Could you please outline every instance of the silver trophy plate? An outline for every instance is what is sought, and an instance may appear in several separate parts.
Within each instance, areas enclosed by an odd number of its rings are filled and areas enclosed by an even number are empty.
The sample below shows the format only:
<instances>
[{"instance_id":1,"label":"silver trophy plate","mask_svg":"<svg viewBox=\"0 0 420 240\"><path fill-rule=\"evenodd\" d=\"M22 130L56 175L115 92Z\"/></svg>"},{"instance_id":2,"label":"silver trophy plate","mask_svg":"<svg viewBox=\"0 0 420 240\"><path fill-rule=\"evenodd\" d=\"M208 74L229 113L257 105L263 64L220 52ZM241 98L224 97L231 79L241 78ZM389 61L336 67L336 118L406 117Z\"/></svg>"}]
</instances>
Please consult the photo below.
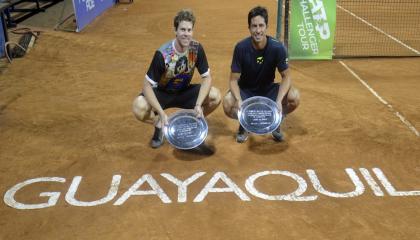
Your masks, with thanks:
<instances>
[{"instance_id":1,"label":"silver trophy plate","mask_svg":"<svg viewBox=\"0 0 420 240\"><path fill-rule=\"evenodd\" d=\"M207 123L205 119L196 117L196 112L193 110L180 110L171 115L168 119L168 124L164 128L164 133L166 138L170 144L179 149L191 149L196 147L203 143L207 135L208 131L208 127Z\"/></svg>"},{"instance_id":2,"label":"silver trophy plate","mask_svg":"<svg viewBox=\"0 0 420 240\"><path fill-rule=\"evenodd\" d=\"M238 119L243 128L249 132L261 135L264 134L270 133L277 129L281 122L282 117L280 113L276 103L272 100L266 97L259 96L255 96L247 99L243 101L238 112Z\"/></svg>"}]
</instances>

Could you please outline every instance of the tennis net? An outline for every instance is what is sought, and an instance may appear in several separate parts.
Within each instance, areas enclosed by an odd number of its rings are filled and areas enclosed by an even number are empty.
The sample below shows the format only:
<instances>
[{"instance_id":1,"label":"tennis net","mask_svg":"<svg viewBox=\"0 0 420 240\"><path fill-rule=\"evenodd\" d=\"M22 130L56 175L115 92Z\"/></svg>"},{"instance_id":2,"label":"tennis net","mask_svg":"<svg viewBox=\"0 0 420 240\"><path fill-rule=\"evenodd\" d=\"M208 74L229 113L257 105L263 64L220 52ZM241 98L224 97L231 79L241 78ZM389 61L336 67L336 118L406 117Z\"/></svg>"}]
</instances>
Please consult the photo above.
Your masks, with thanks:
<instances>
[{"instance_id":1,"label":"tennis net","mask_svg":"<svg viewBox=\"0 0 420 240\"><path fill-rule=\"evenodd\" d=\"M336 57L380 56L420 56L420 0L337 0L336 19L336 27L335 46L334 53Z\"/></svg>"},{"instance_id":2,"label":"tennis net","mask_svg":"<svg viewBox=\"0 0 420 240\"><path fill-rule=\"evenodd\" d=\"M372 57L376 56L380 57L391 56L420 56L420 0L336 0L336 24L334 48L334 58L355 57ZM300 0L286 0L286 8L290 5L295 4L299 4ZM287 42L288 33L285 32L285 41ZM288 24L289 21L285 19L283 23ZM288 31L289 27L285 25L285 31ZM285 9L286 17L289 10Z\"/></svg>"}]
</instances>

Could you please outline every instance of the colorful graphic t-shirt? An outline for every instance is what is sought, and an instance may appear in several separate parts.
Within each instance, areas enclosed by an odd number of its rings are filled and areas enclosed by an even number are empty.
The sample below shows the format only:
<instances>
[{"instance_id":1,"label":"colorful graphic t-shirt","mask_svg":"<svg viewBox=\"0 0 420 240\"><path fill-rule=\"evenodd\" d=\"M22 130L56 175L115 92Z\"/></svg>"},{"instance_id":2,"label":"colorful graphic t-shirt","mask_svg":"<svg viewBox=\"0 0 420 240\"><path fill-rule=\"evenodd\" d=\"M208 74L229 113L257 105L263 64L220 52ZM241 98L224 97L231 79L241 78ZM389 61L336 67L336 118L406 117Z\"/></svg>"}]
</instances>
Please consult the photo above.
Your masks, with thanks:
<instances>
[{"instance_id":1,"label":"colorful graphic t-shirt","mask_svg":"<svg viewBox=\"0 0 420 240\"><path fill-rule=\"evenodd\" d=\"M209 69L208 64L204 50L200 43L193 40L190 44L189 49L183 53L179 53L175 48L175 40L171 40L163 45L156 51L146 76L149 82L155 87L168 92L177 92L187 88L190 84L191 80L193 76L195 67L197 68L201 76L204 77L209 74Z\"/></svg>"}]
</instances>

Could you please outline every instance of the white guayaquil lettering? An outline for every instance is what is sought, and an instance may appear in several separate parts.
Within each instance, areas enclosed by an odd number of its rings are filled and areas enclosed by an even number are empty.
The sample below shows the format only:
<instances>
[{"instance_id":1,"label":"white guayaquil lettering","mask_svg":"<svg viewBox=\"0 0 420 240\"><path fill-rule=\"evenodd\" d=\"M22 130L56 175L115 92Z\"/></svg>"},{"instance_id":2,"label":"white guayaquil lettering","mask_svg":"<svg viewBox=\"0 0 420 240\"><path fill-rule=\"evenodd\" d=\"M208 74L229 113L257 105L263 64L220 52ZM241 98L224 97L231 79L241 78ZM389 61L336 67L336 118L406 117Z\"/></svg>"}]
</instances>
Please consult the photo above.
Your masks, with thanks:
<instances>
[{"instance_id":1,"label":"white guayaquil lettering","mask_svg":"<svg viewBox=\"0 0 420 240\"><path fill-rule=\"evenodd\" d=\"M420 195L420 191L396 191L396 190L391 184L382 171L378 168L373 168L373 171L379 180L387 191L389 195L394 196L418 196Z\"/></svg>"},{"instance_id":2,"label":"white guayaquil lettering","mask_svg":"<svg viewBox=\"0 0 420 240\"><path fill-rule=\"evenodd\" d=\"M187 186L189 185L200 177L204 175L206 173L204 172L200 172L196 173L192 176L183 182L176 178L171 175L171 174L167 173L163 173L160 175L164 177L168 180L178 186L178 202L186 202L187 198Z\"/></svg>"},{"instance_id":3,"label":"white guayaquil lettering","mask_svg":"<svg viewBox=\"0 0 420 240\"><path fill-rule=\"evenodd\" d=\"M366 181L373 191L376 196L384 196L384 194L383 192L375 180L374 180L372 176L367 169L363 168L359 168L359 169Z\"/></svg>"},{"instance_id":4,"label":"white guayaquil lettering","mask_svg":"<svg viewBox=\"0 0 420 240\"><path fill-rule=\"evenodd\" d=\"M89 202L85 202L81 201L75 199L75 195L80 184L82 178L81 176L77 176L73 178L73 180L65 197L65 200L70 204L76 206L83 206L83 207L100 205L108 202L112 200L117 194L119 186L121 180L121 176L119 175L114 175L112 179L111 185L107 195L103 198L99 200Z\"/></svg>"},{"instance_id":5,"label":"white guayaquil lettering","mask_svg":"<svg viewBox=\"0 0 420 240\"><path fill-rule=\"evenodd\" d=\"M318 199L318 195L302 196L307 190L307 182L300 175L287 171L274 170L268 171L258 172L248 177L245 181L245 188L251 195L265 200L304 201L313 201ZM48 182L65 183L67 179L59 177L41 177L24 181L13 186L4 195L4 202L9 206L16 209L38 209L51 207L56 205L62 192L43 192L38 195L41 197L45 197L49 198L40 203L23 203L15 200L16 193L27 186L35 183ZM155 180L150 174L144 174L125 192L115 201L113 205L121 205L127 201L131 196L137 196L156 195L164 203L171 203L171 200ZM243 201L251 201L250 197L243 191L223 172L216 172L202 189L198 195L194 198L193 202L202 202L209 193L219 193L226 192L235 194ZM414 191L397 191L384 174L381 169L377 168L370 169L376 176L377 180L375 180L369 170L364 168L359 168L360 172L372 190L375 196L383 197L384 193L379 185L379 182L389 195L397 197L416 196L420 196L420 190ZM83 207L101 205L109 202L116 197L122 179L121 175L113 175L110 187L106 196L98 200L88 202L77 200L75 197L82 180L81 176L74 177L65 196L65 201L70 205ZM354 170L351 168L346 168L345 170L355 188L350 192L339 193L326 190L313 169L305 170L315 190L319 193L330 197L339 198L350 198L358 196L364 193L365 187ZM255 187L255 182L260 179L269 175L278 175L290 178L297 182L298 186L294 192L274 195L270 195L262 192ZM207 173L203 172L197 172L185 180L180 180L168 173L162 173L161 176L174 184L178 187L178 203L185 203L187 200L188 186ZM146 183L150 186L150 190L140 190L138 189ZM224 183L227 187L215 187L219 180Z\"/></svg>"},{"instance_id":6,"label":"white guayaquil lettering","mask_svg":"<svg viewBox=\"0 0 420 240\"><path fill-rule=\"evenodd\" d=\"M308 168L307 173L315 189L320 193L331 197L340 198L344 198L355 197L360 195L363 194L363 193L365 189L363 184L358 177L353 169L347 167L346 171L355 186L355 190L350 192L345 193L341 193L331 192L325 189L321 184L314 170L309 169Z\"/></svg>"},{"instance_id":7,"label":"white guayaquil lettering","mask_svg":"<svg viewBox=\"0 0 420 240\"><path fill-rule=\"evenodd\" d=\"M199 194L196 197L193 201L196 202L201 202L206 197L209 192L233 192L243 201L249 201L251 200L234 182L222 172L216 172ZM223 181L228 187L224 188L216 188L214 187L219 180L219 179Z\"/></svg>"},{"instance_id":8,"label":"white guayaquil lettering","mask_svg":"<svg viewBox=\"0 0 420 240\"><path fill-rule=\"evenodd\" d=\"M46 203L34 204L26 204L17 202L14 197L17 191L28 185L35 183L42 182L56 182L63 183L66 181L65 178L57 177L42 177L40 178L30 179L23 182L17 184L7 191L4 196L4 202L9 206L13 208L20 209L38 209L50 207L55 206L60 196L60 192L43 192L38 195L41 197L50 197Z\"/></svg>"},{"instance_id":9,"label":"white guayaquil lettering","mask_svg":"<svg viewBox=\"0 0 420 240\"><path fill-rule=\"evenodd\" d=\"M149 174L145 174L128 189L114 204L115 205L120 205L124 203L129 197L135 195L139 196L150 195L156 195L161 199L163 203L171 203L171 201L169 198L153 177ZM137 190L137 189L146 182L149 184L152 189L153 190Z\"/></svg>"},{"instance_id":10,"label":"white guayaquil lettering","mask_svg":"<svg viewBox=\"0 0 420 240\"><path fill-rule=\"evenodd\" d=\"M267 200L275 200L298 201L312 201L317 199L317 196L306 196L302 197L301 195L306 191L307 187L307 183L303 178L296 174L286 171L281 171L275 170L277 171L269 171L259 172L255 174L250 176L245 182L245 186L248 192L257 197ZM289 177L296 181L298 183L298 187L295 192L284 195L270 195L262 193L255 188L254 182L259 178L263 176L267 176L268 175L281 175Z\"/></svg>"}]
</instances>

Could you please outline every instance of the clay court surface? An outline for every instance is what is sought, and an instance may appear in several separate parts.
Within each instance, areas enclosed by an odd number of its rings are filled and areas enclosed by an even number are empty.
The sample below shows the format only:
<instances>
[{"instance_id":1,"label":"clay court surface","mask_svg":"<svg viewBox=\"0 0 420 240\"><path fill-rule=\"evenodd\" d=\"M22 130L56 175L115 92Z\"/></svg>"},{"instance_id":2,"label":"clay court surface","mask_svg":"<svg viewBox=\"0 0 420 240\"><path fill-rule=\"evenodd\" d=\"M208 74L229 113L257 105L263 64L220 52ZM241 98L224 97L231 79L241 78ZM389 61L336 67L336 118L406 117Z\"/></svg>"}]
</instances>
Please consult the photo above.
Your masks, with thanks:
<instances>
[{"instance_id":1,"label":"clay court surface","mask_svg":"<svg viewBox=\"0 0 420 240\"><path fill-rule=\"evenodd\" d=\"M420 130L420 111L419 80L420 58L352 59L325 61L290 61L293 83L301 92L301 107L285 119L284 128L287 140L277 144L268 136L253 136L244 144L235 143L234 136L239 123L225 117L221 106L207 118L210 135L207 140L211 152L185 151L176 150L167 143L156 151L148 146L153 130L151 126L138 122L131 112L132 99L140 92L145 74L155 51L161 44L174 37L172 22L174 14L182 8L191 7L198 18L193 36L205 47L215 87L226 93L233 45L248 35L246 18L249 10L256 5L255 1L135 1L133 5L115 5L80 33L59 32L45 29L37 43L28 55L13 62L0 74L0 191L3 197L15 185L30 179L53 177L63 178L66 182L39 182L24 187L13 196L16 201L25 204L45 204L49 199L38 195L43 192L61 192L56 204L47 208L22 210L8 206L3 200L0 204L0 239L294 239L420 239L420 141L414 130ZM287 172L301 177L308 185L301 197L316 196L313 200L299 201L285 199L269 200L254 195L244 186L251 176L266 171L272 172L255 180L255 189L270 196L287 195L297 190L298 182L283 174ZM114 204L144 175L149 173L171 202L165 203L156 193L149 196L131 196L119 205ZM74 206L64 199L75 176L82 176L75 198L79 201L91 202L107 196L113 175L121 175L121 181L112 200L93 206ZM200 172L206 172L188 186L185 202L179 202L177 186L160 174L167 173L183 181ZM269 35L275 35L276 0L257 2L269 8ZM390 193L372 169L380 169L396 191L406 191L407 197ZM342 198L322 193L312 182L307 170L313 170L326 191L344 194ZM364 189L358 189L358 194L345 194L356 190L345 169L352 170L358 176ZM380 190L371 186L363 176L361 168L369 171ZM363 85L360 78L390 105L382 102ZM137 192L152 190L149 182L143 182ZM202 192L206 185L215 191L225 188L229 192ZM240 189L249 199L245 201L231 189ZM224 175L213 186L208 185L210 180ZM397 113L410 123L411 128L398 117ZM193 81L200 82L197 73ZM229 183L235 183L238 188L233 188Z\"/></svg>"}]
</instances>

